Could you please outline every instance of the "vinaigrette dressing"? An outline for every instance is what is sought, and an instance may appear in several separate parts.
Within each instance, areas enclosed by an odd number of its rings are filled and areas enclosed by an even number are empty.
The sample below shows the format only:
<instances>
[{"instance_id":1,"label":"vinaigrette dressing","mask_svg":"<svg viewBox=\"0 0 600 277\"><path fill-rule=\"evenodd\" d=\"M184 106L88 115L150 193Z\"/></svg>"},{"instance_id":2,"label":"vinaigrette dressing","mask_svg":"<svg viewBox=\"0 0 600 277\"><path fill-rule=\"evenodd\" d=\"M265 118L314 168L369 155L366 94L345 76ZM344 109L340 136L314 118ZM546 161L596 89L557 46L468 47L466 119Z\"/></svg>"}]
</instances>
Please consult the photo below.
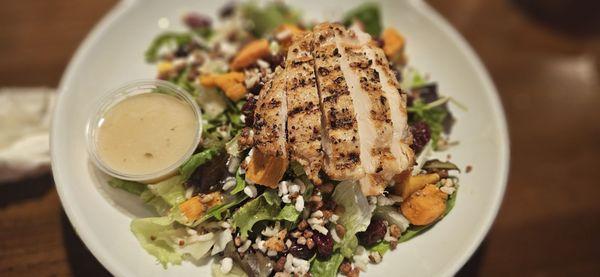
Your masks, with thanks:
<instances>
[{"instance_id":1,"label":"vinaigrette dressing","mask_svg":"<svg viewBox=\"0 0 600 277\"><path fill-rule=\"evenodd\" d=\"M165 169L177 162L185 155L196 141L197 119L191 106L177 97L161 93L144 93L129 97L109 108L100 120L97 132L96 141L98 156L107 166L118 172L129 175L138 175L151 174Z\"/></svg>"}]
</instances>

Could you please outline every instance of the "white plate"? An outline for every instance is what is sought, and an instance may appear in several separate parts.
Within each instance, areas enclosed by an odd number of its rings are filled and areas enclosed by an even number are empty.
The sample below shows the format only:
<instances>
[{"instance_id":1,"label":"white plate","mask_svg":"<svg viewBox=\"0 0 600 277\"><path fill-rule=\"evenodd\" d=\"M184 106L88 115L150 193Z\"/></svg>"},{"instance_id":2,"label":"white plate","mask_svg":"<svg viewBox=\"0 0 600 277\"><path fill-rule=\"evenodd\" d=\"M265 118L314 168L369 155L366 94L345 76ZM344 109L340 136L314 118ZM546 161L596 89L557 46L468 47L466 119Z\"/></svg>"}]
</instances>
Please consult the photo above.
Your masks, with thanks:
<instances>
[{"instance_id":1,"label":"white plate","mask_svg":"<svg viewBox=\"0 0 600 277\"><path fill-rule=\"evenodd\" d=\"M187 262L180 266L172 266L166 270L141 248L129 229L131 218L150 214L136 198L106 186L104 179L89 163L85 143L85 124L93 103L103 93L130 80L154 77L155 69L144 62L143 53L154 36L161 31L156 24L161 17L170 21L170 30L182 30L179 20L183 12L191 10L214 16L222 1L153 1L127 1L119 3L96 27L76 53L62 80L52 128L51 143L53 172L59 194L65 210L80 237L102 264L112 273L119 276L178 276L187 275L206 276L210 274L209 266L198 266ZM461 186L454 210L430 231L398 247L396 251L386 254L381 264L369 266L366 276L381 276L393 273L412 276L444 276L454 274L466 261L481 242L494 220L502 199L507 177L509 158L509 144L503 111L495 89L483 66L464 40L437 13L420 1L384 1L382 5L384 25L397 27L407 37L410 62L439 82L441 93L452 96L468 107L468 112L453 109L458 120L451 138L461 141L459 145L451 150L452 160L463 167L473 165L472 173L461 175ZM308 19L336 20L345 9L355 6L359 1L302 0L291 4L303 10ZM439 153L441 158L449 153Z\"/></svg>"}]
</instances>

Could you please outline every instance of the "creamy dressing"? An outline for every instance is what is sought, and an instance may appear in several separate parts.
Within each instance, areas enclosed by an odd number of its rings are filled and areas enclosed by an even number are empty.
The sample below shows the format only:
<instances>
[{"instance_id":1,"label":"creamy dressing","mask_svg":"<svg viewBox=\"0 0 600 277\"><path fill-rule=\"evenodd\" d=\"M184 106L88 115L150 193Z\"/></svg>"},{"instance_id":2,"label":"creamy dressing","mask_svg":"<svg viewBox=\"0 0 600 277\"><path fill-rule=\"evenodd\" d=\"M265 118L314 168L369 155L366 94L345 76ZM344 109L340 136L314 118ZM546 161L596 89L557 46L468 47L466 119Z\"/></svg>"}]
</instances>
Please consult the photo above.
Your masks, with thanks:
<instances>
[{"instance_id":1,"label":"creamy dressing","mask_svg":"<svg viewBox=\"0 0 600 277\"><path fill-rule=\"evenodd\" d=\"M127 98L110 108L99 122L96 140L98 155L105 165L118 172L129 175L140 175L156 173L166 169L180 160L196 142L197 122L194 111L190 105L174 96L160 93L143 93Z\"/></svg>"}]
</instances>

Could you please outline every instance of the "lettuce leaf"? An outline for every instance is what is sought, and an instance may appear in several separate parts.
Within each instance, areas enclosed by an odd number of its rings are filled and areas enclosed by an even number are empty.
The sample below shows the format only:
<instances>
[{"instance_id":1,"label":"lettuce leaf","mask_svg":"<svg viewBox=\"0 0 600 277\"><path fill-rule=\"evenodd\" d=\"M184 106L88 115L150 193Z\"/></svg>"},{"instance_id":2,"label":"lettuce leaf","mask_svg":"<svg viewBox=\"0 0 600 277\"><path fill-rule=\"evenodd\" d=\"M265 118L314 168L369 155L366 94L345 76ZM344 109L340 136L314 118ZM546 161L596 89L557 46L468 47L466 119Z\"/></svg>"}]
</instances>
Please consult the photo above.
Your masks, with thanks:
<instances>
[{"instance_id":1,"label":"lettuce leaf","mask_svg":"<svg viewBox=\"0 0 600 277\"><path fill-rule=\"evenodd\" d=\"M143 248L150 254L156 257L159 262L165 267L169 264L180 264L184 258L189 257L197 260L205 256L210 250L214 243L214 237L203 241L195 239L188 235L184 227L176 227L172 219L165 217L151 217L147 218L134 219L131 223L130 228L132 232L136 237ZM183 240L183 246L179 243Z\"/></svg>"},{"instance_id":2,"label":"lettuce leaf","mask_svg":"<svg viewBox=\"0 0 600 277\"><path fill-rule=\"evenodd\" d=\"M188 161L187 161L180 167L179 171L183 182L188 180L194 171L201 165L207 162L215 157L219 153L219 149L213 148L209 148L190 157Z\"/></svg>"},{"instance_id":3,"label":"lettuce leaf","mask_svg":"<svg viewBox=\"0 0 600 277\"><path fill-rule=\"evenodd\" d=\"M211 267L213 277L246 277L248 276L244 270L236 264L234 262L232 269L227 273L223 273L221 270L220 264L216 263L213 263Z\"/></svg>"},{"instance_id":4,"label":"lettuce leaf","mask_svg":"<svg viewBox=\"0 0 600 277\"><path fill-rule=\"evenodd\" d=\"M139 196L140 195L145 191L147 190L147 185L141 183L114 178L110 180L109 179L108 184L112 187L124 190L128 192Z\"/></svg>"},{"instance_id":5,"label":"lettuce leaf","mask_svg":"<svg viewBox=\"0 0 600 277\"><path fill-rule=\"evenodd\" d=\"M185 201L185 189L183 183L184 181L182 175L176 175L174 176L155 184L148 185L148 189L155 195L161 197L165 202L171 206L175 206Z\"/></svg>"},{"instance_id":6,"label":"lettuce leaf","mask_svg":"<svg viewBox=\"0 0 600 277\"><path fill-rule=\"evenodd\" d=\"M253 23L250 26L250 31L257 37L261 37L265 34L269 33L282 24L287 23L294 24L300 21L299 14L281 2L276 1L267 3L264 7L259 7L255 2L249 2L241 6L242 16Z\"/></svg>"},{"instance_id":7,"label":"lettuce leaf","mask_svg":"<svg viewBox=\"0 0 600 277\"><path fill-rule=\"evenodd\" d=\"M382 241L373 246L369 249L370 252L375 251L379 253L379 254L383 256L385 253L391 249L390 243L386 241Z\"/></svg>"},{"instance_id":8,"label":"lettuce leaf","mask_svg":"<svg viewBox=\"0 0 600 277\"><path fill-rule=\"evenodd\" d=\"M280 208L280 199L274 190L266 190L263 194L247 203L238 209L232 216L232 221L234 228L240 228L240 235L243 237L247 237L248 233L257 222L264 220L282 220L290 222L296 222L300 214L300 213L296 211L293 205L286 205L282 208Z\"/></svg>"},{"instance_id":9,"label":"lettuce leaf","mask_svg":"<svg viewBox=\"0 0 600 277\"><path fill-rule=\"evenodd\" d=\"M311 275L317 277L333 277L337 276L337 274L339 267L344 260L344 256L339 253L334 253L330 258L326 260L314 259L311 264L310 271Z\"/></svg>"},{"instance_id":10,"label":"lettuce leaf","mask_svg":"<svg viewBox=\"0 0 600 277\"><path fill-rule=\"evenodd\" d=\"M242 191L243 191L246 186L246 182L243 177L242 179L240 172L239 174L239 170L236 174L235 179L236 177L236 186L231 190L230 194L233 195L234 195Z\"/></svg>"},{"instance_id":11,"label":"lettuce leaf","mask_svg":"<svg viewBox=\"0 0 600 277\"><path fill-rule=\"evenodd\" d=\"M158 58L160 50L168 47L174 49L181 45L189 43L192 39L191 34L187 33L166 32L161 34L154 39L149 47L145 53L145 58L147 62L156 62Z\"/></svg>"},{"instance_id":12,"label":"lettuce leaf","mask_svg":"<svg viewBox=\"0 0 600 277\"><path fill-rule=\"evenodd\" d=\"M147 189L147 190L143 192L140 196L141 199L148 205L152 206L159 215L164 215L168 214L172 207L171 205L167 203L164 199L159 196L156 195L151 191Z\"/></svg>"},{"instance_id":13,"label":"lettuce leaf","mask_svg":"<svg viewBox=\"0 0 600 277\"><path fill-rule=\"evenodd\" d=\"M340 216L338 223L343 225L346 230L344 237L341 242L335 245L335 249L339 248L342 255L347 258L350 258L358 245L358 240L355 233L365 231L370 223L373 209L369 204L366 198L363 194L358 183L349 181L344 181L337 185L332 196L333 200L339 205L344 206L344 211Z\"/></svg>"},{"instance_id":14,"label":"lettuce leaf","mask_svg":"<svg viewBox=\"0 0 600 277\"><path fill-rule=\"evenodd\" d=\"M342 21L344 25L348 26L352 25L353 21L356 20L360 21L364 26L366 32L370 34L374 37L379 37L382 30L381 16L379 6L375 3L367 2L347 12Z\"/></svg>"}]
</instances>

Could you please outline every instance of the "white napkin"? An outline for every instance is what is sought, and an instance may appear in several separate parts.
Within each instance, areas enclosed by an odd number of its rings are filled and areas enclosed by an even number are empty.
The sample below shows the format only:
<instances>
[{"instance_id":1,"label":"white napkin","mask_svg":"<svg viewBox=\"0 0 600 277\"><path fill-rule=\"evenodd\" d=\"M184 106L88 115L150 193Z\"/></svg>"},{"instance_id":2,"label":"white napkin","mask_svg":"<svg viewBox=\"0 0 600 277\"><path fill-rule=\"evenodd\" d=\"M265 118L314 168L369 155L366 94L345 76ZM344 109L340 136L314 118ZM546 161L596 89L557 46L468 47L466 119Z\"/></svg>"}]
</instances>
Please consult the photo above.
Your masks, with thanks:
<instances>
[{"instance_id":1,"label":"white napkin","mask_svg":"<svg viewBox=\"0 0 600 277\"><path fill-rule=\"evenodd\" d=\"M54 89L33 87L35 88L0 88L0 183L17 181L23 178L33 177L48 171L50 163L49 146L49 126L56 92Z\"/></svg>"}]
</instances>

